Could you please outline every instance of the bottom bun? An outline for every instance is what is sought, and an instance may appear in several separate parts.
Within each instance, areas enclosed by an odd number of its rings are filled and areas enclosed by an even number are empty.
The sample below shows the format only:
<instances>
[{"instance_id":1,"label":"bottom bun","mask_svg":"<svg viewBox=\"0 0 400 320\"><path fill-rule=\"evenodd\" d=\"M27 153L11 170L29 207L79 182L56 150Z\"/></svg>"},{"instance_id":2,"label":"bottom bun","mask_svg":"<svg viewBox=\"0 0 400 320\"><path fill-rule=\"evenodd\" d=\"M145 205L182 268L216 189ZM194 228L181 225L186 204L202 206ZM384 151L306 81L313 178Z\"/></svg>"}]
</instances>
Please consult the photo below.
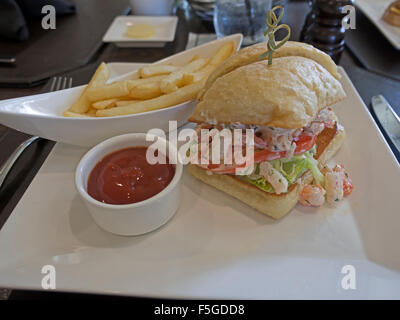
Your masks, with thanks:
<instances>
[{"instance_id":1,"label":"bottom bun","mask_svg":"<svg viewBox=\"0 0 400 320\"><path fill-rule=\"evenodd\" d=\"M279 219L286 215L298 202L300 190L302 185L311 183L313 178L309 170L300 177L297 183L291 185L287 193L279 194L268 193L232 175L226 175L210 174L204 169L196 165L190 164L188 169L190 174L202 181L240 200L255 209L275 219ZM332 133L331 129L325 129L317 138L317 157L320 167L323 167L330 158L336 153L343 143L345 136L345 132L343 128Z\"/></svg>"}]
</instances>

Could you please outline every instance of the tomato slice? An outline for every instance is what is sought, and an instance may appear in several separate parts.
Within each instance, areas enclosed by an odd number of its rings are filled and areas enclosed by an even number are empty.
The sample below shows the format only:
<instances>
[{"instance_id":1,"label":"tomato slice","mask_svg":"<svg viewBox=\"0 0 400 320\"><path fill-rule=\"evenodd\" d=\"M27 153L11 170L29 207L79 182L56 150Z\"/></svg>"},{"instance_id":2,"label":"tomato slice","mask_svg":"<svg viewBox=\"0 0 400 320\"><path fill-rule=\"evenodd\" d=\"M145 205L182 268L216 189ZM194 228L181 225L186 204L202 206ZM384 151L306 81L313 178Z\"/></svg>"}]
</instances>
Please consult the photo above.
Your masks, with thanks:
<instances>
[{"instance_id":1,"label":"tomato slice","mask_svg":"<svg viewBox=\"0 0 400 320\"><path fill-rule=\"evenodd\" d=\"M295 155L303 153L307 151L313 147L316 141L316 136L305 134L295 138L296 146L296 148L294 152ZM286 151L276 152L271 151L267 150L263 150L261 151L257 151L254 155L254 159L255 163L265 162L266 161L270 161L278 159L283 158L286 156Z\"/></svg>"},{"instance_id":2,"label":"tomato slice","mask_svg":"<svg viewBox=\"0 0 400 320\"><path fill-rule=\"evenodd\" d=\"M316 136L305 134L295 138L296 148L294 153L295 155L303 153L307 151L313 147L316 141ZM254 153L254 163L259 163L267 161L271 161L277 159L284 158L286 155L286 151L278 152L274 152L267 150L261 150L263 151L258 151ZM230 174L234 173L237 168L245 167L245 163L240 165L231 164L233 165L214 164L210 164L208 167L209 170L215 173L224 174Z\"/></svg>"}]
</instances>

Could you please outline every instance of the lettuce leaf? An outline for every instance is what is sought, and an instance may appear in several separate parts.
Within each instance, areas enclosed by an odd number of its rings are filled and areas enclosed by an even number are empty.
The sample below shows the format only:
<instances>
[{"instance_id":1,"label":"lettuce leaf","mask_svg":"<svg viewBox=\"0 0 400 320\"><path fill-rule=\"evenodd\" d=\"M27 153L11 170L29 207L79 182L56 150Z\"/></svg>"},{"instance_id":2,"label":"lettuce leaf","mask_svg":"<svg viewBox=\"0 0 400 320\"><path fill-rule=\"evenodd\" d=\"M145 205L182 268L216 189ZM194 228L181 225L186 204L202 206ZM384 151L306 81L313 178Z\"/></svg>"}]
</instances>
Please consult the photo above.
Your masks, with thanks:
<instances>
[{"instance_id":1,"label":"lettuce leaf","mask_svg":"<svg viewBox=\"0 0 400 320\"><path fill-rule=\"evenodd\" d=\"M319 184L323 186L325 181L323 174L320 171L318 167L318 161L311 156L306 156L307 158L307 170L308 168L311 172L314 178L317 182Z\"/></svg>"},{"instance_id":2,"label":"lettuce leaf","mask_svg":"<svg viewBox=\"0 0 400 320\"><path fill-rule=\"evenodd\" d=\"M253 180L251 179L247 176L241 176L241 180L242 179L251 184L254 185L264 191L269 193L273 193L274 192L274 188L272 186L265 178L261 177L259 179Z\"/></svg>"},{"instance_id":3,"label":"lettuce leaf","mask_svg":"<svg viewBox=\"0 0 400 320\"><path fill-rule=\"evenodd\" d=\"M303 157L299 158L293 158L289 160L291 161L277 160L271 161L271 163L275 169L276 169L285 177L288 182L289 185L294 183L307 169L307 159Z\"/></svg>"},{"instance_id":4,"label":"lettuce leaf","mask_svg":"<svg viewBox=\"0 0 400 320\"><path fill-rule=\"evenodd\" d=\"M289 186L297 181L297 180L305 171L310 170L314 178L319 184L323 185L324 181L324 177L320 171L318 167L318 162L312 157L315 153L315 148L314 148L302 154L294 156L289 159L284 158L276 160L271 161L272 166L277 170L285 177L288 182ZM272 193L274 192L274 189L265 178L260 176L255 179L248 176L242 176L242 179L251 184L254 185L264 191ZM259 174L259 165L257 165L255 172L256 175Z\"/></svg>"}]
</instances>

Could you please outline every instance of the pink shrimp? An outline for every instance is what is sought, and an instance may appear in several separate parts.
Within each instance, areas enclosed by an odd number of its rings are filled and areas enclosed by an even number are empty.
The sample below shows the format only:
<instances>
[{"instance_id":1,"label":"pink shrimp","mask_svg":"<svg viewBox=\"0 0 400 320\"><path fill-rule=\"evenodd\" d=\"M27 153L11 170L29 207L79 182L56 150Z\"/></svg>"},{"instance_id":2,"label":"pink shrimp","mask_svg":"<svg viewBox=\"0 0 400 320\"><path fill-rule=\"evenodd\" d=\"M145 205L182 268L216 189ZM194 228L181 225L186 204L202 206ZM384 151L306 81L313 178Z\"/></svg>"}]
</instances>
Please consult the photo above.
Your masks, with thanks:
<instances>
[{"instance_id":1,"label":"pink shrimp","mask_svg":"<svg viewBox=\"0 0 400 320\"><path fill-rule=\"evenodd\" d=\"M320 206L324 204L325 198L325 190L319 185L305 185L300 192L300 196L299 200L302 205L309 206Z\"/></svg>"},{"instance_id":2,"label":"pink shrimp","mask_svg":"<svg viewBox=\"0 0 400 320\"><path fill-rule=\"evenodd\" d=\"M337 172L341 172L344 174L343 183L343 190L344 196L350 195L354 188L352 181L345 170L343 164L337 164L333 169L333 171Z\"/></svg>"}]
</instances>

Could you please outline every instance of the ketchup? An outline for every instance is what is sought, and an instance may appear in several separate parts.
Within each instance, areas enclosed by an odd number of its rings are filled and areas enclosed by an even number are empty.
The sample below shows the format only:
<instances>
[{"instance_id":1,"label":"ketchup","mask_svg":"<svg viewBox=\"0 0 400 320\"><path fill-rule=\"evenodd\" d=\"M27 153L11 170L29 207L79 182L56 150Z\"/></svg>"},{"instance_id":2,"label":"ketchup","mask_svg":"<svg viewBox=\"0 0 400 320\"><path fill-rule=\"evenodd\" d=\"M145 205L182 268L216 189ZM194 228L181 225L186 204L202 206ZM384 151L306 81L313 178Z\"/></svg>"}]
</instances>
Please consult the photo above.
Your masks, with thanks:
<instances>
[{"instance_id":1,"label":"ketchup","mask_svg":"<svg viewBox=\"0 0 400 320\"><path fill-rule=\"evenodd\" d=\"M175 166L169 163L168 157L166 164L149 164L146 159L146 155L147 147L133 147L116 151L107 155L101 160L96 165L90 173L87 186L87 191L91 197L104 203L113 204L127 204L139 202L149 198L157 194L167 187L174 175L175 171Z\"/></svg>"}]
</instances>

